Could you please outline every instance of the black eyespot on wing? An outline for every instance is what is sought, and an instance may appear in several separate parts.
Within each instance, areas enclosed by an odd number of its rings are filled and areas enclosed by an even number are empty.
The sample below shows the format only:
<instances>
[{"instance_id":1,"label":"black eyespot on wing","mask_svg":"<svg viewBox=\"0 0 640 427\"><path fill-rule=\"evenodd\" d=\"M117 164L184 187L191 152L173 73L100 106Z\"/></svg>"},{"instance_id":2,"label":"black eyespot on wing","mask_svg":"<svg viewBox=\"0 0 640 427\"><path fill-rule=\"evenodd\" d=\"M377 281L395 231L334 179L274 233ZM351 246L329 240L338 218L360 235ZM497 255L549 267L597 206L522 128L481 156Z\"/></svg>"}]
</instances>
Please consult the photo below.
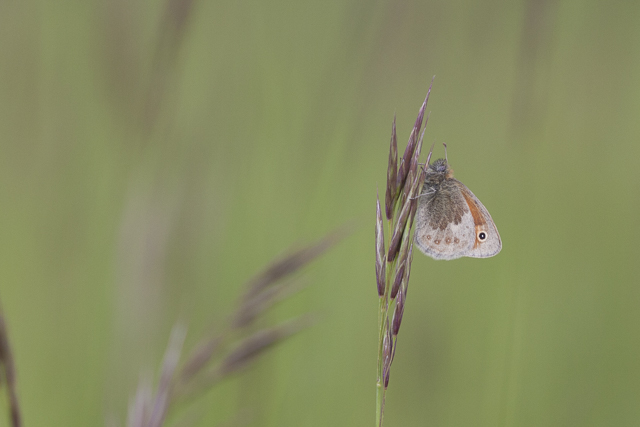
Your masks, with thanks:
<instances>
[{"instance_id":1,"label":"black eyespot on wing","mask_svg":"<svg viewBox=\"0 0 640 427\"><path fill-rule=\"evenodd\" d=\"M485 241L487 239L487 235L486 232L482 231L479 231L477 235L478 240L481 242Z\"/></svg>"}]
</instances>

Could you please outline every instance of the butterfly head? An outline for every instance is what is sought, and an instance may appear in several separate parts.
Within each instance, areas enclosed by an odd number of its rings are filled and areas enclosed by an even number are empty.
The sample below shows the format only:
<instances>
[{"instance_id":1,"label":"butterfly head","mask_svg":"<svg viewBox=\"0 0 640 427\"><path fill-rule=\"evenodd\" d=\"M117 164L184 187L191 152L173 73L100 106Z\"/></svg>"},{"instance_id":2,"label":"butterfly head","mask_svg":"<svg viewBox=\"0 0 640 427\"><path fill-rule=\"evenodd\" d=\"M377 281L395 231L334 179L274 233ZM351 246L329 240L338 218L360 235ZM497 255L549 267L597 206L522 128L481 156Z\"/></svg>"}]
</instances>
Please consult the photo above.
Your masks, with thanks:
<instances>
[{"instance_id":1,"label":"butterfly head","mask_svg":"<svg viewBox=\"0 0 640 427\"><path fill-rule=\"evenodd\" d=\"M447 163L445 159L437 159L429 165L429 170L436 173L445 173L448 167Z\"/></svg>"},{"instance_id":2,"label":"butterfly head","mask_svg":"<svg viewBox=\"0 0 640 427\"><path fill-rule=\"evenodd\" d=\"M427 176L434 177L438 177L442 180L443 179L448 179L453 178L453 169L449 166L447 161L444 159L438 159L433 162L429 164L427 171Z\"/></svg>"}]
</instances>

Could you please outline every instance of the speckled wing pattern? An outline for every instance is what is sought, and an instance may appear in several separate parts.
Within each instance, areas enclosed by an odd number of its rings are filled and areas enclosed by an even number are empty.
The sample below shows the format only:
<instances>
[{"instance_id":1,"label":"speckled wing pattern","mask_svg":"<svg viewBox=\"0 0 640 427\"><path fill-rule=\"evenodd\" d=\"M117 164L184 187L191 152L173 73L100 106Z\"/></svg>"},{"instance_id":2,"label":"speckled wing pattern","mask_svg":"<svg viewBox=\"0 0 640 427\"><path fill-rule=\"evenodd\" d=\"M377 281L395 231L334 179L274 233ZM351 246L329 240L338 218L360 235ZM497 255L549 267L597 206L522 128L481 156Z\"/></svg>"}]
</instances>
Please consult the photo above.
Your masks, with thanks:
<instances>
[{"instance_id":1,"label":"speckled wing pattern","mask_svg":"<svg viewBox=\"0 0 640 427\"><path fill-rule=\"evenodd\" d=\"M488 211L473 193L463 184L455 179L451 178L446 180L446 191L439 190L431 191L423 190L424 194L420 195L415 219L416 223L415 241L419 249L428 256L438 260L450 260L462 257L487 258L495 255L500 252L502 246L500 237L496 227ZM485 232L484 240L480 239Z\"/></svg>"}]
</instances>

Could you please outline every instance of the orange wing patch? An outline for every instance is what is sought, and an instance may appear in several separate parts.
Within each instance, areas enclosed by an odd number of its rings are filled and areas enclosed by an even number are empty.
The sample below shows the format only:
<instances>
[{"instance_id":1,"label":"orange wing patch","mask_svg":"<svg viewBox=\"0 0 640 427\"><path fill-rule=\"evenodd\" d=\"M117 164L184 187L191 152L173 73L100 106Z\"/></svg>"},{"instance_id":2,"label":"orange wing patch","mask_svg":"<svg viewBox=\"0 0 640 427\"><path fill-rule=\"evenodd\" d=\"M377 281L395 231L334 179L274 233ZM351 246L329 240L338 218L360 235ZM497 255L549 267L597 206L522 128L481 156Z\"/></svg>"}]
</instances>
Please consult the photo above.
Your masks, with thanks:
<instances>
[{"instance_id":1,"label":"orange wing patch","mask_svg":"<svg viewBox=\"0 0 640 427\"><path fill-rule=\"evenodd\" d=\"M480 242L477 237L480 230L486 231L486 221L482 213L476 204L472 197L470 197L464 189L461 192L464 197L474 221L476 233L476 236L474 244L474 250Z\"/></svg>"}]
</instances>

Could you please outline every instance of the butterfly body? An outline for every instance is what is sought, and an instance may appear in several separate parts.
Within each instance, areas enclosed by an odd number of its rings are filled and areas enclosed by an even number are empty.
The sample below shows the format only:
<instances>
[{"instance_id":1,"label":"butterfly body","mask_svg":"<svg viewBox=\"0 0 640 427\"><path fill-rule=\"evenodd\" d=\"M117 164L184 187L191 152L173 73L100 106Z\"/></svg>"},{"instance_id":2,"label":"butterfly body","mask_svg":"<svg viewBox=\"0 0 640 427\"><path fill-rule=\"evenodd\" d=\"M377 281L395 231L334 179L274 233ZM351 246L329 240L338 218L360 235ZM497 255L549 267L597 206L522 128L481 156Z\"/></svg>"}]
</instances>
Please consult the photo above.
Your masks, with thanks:
<instances>
[{"instance_id":1,"label":"butterfly body","mask_svg":"<svg viewBox=\"0 0 640 427\"><path fill-rule=\"evenodd\" d=\"M453 172L445 159L440 159L428 165L425 181L419 197L415 220L416 224L415 241L419 249L428 256L438 260L450 260L462 257L487 258L495 255L500 252L502 245L498 231L487 209L467 187L453 177Z\"/></svg>"}]
</instances>

